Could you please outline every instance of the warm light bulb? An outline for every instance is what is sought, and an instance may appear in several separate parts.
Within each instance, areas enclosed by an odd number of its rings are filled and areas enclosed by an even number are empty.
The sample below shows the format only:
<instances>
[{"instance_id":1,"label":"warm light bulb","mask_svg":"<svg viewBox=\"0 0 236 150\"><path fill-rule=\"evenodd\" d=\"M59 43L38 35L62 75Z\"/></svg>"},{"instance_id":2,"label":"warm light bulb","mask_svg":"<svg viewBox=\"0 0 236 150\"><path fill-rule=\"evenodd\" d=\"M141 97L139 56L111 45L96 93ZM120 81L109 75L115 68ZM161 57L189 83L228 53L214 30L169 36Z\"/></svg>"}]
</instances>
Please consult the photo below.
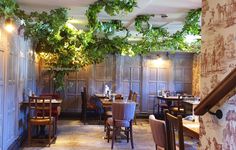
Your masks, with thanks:
<instances>
[{"instance_id":1,"label":"warm light bulb","mask_svg":"<svg viewBox=\"0 0 236 150\"><path fill-rule=\"evenodd\" d=\"M163 60L160 56L158 59L157 57L157 64L162 65L163 64Z\"/></svg>"},{"instance_id":2,"label":"warm light bulb","mask_svg":"<svg viewBox=\"0 0 236 150\"><path fill-rule=\"evenodd\" d=\"M4 27L7 31L11 33L12 31L13 33L14 29L13 22L11 18L7 18L5 21L5 26Z\"/></svg>"}]
</instances>

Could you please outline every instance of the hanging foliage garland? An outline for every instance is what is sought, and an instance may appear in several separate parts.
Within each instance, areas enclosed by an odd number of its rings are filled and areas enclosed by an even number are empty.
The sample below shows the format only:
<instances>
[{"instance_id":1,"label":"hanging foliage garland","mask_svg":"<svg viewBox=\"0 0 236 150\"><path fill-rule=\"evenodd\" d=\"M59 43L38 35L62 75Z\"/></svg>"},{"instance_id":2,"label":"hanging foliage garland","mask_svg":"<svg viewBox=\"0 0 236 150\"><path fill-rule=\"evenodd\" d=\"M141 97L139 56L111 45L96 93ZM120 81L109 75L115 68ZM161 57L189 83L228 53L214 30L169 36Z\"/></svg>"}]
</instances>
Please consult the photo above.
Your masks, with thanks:
<instances>
[{"instance_id":1,"label":"hanging foliage garland","mask_svg":"<svg viewBox=\"0 0 236 150\"><path fill-rule=\"evenodd\" d=\"M115 0L111 1L107 0L100 0L90 5L86 13L88 21L88 30L79 30L72 27L67 22L69 19L67 13L68 9L64 8L55 9L48 12L41 12L43 13L33 12L27 15L22 9L21 11L14 0L4 0L0 2L0 15L5 17L15 17L24 20L24 32L25 38L32 40L35 50L52 70L54 74L56 87L60 91L63 87L63 78L68 72L74 69L78 69L91 64L101 62L109 54L122 54L131 56L141 54L145 54L151 51L166 50L178 50L195 52L199 52L200 41L199 40L192 44L188 44L184 41L186 34L200 35L200 29L199 20L201 12L200 9L190 11L187 16L182 30L178 31L172 35L163 27L152 27L148 20L155 15L141 15L136 17L135 22L135 30L143 37L139 41L132 43L128 40L131 35L128 30L120 20L100 21L98 18L99 13L104 10L108 15L113 16L122 13L130 13L137 5L137 0ZM117 32L124 32L123 37L116 34Z\"/></svg>"}]
</instances>

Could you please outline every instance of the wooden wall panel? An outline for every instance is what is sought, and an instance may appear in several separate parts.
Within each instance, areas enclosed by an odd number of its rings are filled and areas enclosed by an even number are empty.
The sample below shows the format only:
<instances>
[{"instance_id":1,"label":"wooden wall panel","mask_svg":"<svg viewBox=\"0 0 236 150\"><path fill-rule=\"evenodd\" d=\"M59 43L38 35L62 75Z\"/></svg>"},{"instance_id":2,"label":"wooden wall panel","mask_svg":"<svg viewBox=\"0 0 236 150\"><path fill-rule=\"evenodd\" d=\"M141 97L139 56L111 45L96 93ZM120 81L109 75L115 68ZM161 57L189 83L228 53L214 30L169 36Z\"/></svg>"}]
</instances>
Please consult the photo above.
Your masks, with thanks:
<instances>
[{"instance_id":1,"label":"wooden wall panel","mask_svg":"<svg viewBox=\"0 0 236 150\"><path fill-rule=\"evenodd\" d=\"M4 113L4 137L8 140L4 141L6 146L10 145L15 139L16 135L16 128L18 127L16 124L17 120L16 116L17 112L17 108L16 107L18 103L16 92L17 82L16 76L17 70L17 54L14 49L6 52L7 56L7 60L6 76L7 77L6 84L6 99L4 107L5 108Z\"/></svg>"},{"instance_id":2,"label":"wooden wall panel","mask_svg":"<svg viewBox=\"0 0 236 150\"><path fill-rule=\"evenodd\" d=\"M53 92L53 88L52 81L53 80L51 76L51 73L49 71L45 70L43 70L40 74L39 84L38 86L40 87L39 94L44 93L51 93Z\"/></svg>"},{"instance_id":3,"label":"wooden wall panel","mask_svg":"<svg viewBox=\"0 0 236 150\"><path fill-rule=\"evenodd\" d=\"M107 85L114 91L114 86L115 86L113 82L112 81L115 74L114 69L114 56L110 56L102 63L94 65L94 83L95 87L93 88L93 92L96 93L103 93L104 89L104 86Z\"/></svg>"},{"instance_id":4,"label":"wooden wall panel","mask_svg":"<svg viewBox=\"0 0 236 150\"><path fill-rule=\"evenodd\" d=\"M63 111L77 112L81 112L81 98L80 93L83 86L87 87L89 95L92 95L96 93L103 93L105 84L106 84L111 88L113 92L122 94L125 99L127 98L130 90L132 90L138 93L138 100L139 106L137 109L138 111L143 112L152 113L153 109L153 103L159 90L169 90L174 91L175 88L182 91L187 91L192 88L190 88L192 83L191 71L192 69L191 64L191 55L179 54L174 54L168 59L164 59L163 64L158 64L157 58L152 58L148 56L143 57L141 56L132 57L115 55L107 57L104 62L99 64L95 64L75 72L69 73L69 75L65 78L66 84L64 99L62 106ZM175 62L177 63L175 66Z\"/></svg>"},{"instance_id":5,"label":"wooden wall panel","mask_svg":"<svg viewBox=\"0 0 236 150\"><path fill-rule=\"evenodd\" d=\"M124 95L124 98L127 98L130 90L134 91L134 92L138 93L138 97L137 101L139 101L140 93L141 75L141 58L138 56L134 57L129 57L125 56L118 58L121 59L121 64L120 64L122 67L120 71L121 75L121 84L123 84L123 93L120 93Z\"/></svg>"},{"instance_id":6,"label":"wooden wall panel","mask_svg":"<svg viewBox=\"0 0 236 150\"><path fill-rule=\"evenodd\" d=\"M0 49L0 82L3 82L4 80L4 51Z\"/></svg>"},{"instance_id":7,"label":"wooden wall panel","mask_svg":"<svg viewBox=\"0 0 236 150\"><path fill-rule=\"evenodd\" d=\"M83 87L89 88L88 87L88 73L86 69L81 69L81 70L73 72L70 72L66 77L65 79L66 83L65 90L65 94L63 100L62 107L62 111L67 112L80 112L81 110L81 106L82 102L81 98L81 94Z\"/></svg>"},{"instance_id":8,"label":"wooden wall panel","mask_svg":"<svg viewBox=\"0 0 236 150\"><path fill-rule=\"evenodd\" d=\"M3 112L4 100L5 87L5 83L4 79L5 81L4 74L5 66L4 55L5 55L4 51L0 49L0 150L4 149L3 148L3 130L4 116Z\"/></svg>"},{"instance_id":9,"label":"wooden wall panel","mask_svg":"<svg viewBox=\"0 0 236 150\"><path fill-rule=\"evenodd\" d=\"M129 89L131 89L131 87L129 81L127 80L128 81L123 81L122 87L123 91L121 92L127 97L125 97L126 99L129 94Z\"/></svg>"},{"instance_id":10,"label":"wooden wall panel","mask_svg":"<svg viewBox=\"0 0 236 150\"><path fill-rule=\"evenodd\" d=\"M178 54L173 58L175 58L173 62L174 70L174 82L175 90L178 92L182 92L190 94L192 93L192 87L191 89L192 81L192 75L193 59L193 55L188 54L182 55Z\"/></svg>"},{"instance_id":11,"label":"wooden wall panel","mask_svg":"<svg viewBox=\"0 0 236 150\"><path fill-rule=\"evenodd\" d=\"M0 44L1 42L0 49L0 149L7 149L19 136L24 131L23 126L26 126L27 122L26 121L26 113L23 117L21 111L19 107L19 103L23 100L23 93L24 89L27 93L27 89L30 88L35 92L35 86L34 82L35 78L34 76L35 68L29 65L35 65L34 58L33 60L32 56L28 56L29 47L31 46L28 42L24 40L24 38L19 36L14 33L11 34L6 32L0 27ZM29 76L31 82L27 84L27 78L30 71L33 74ZM28 64L29 57L31 57L32 63Z\"/></svg>"}]
</instances>

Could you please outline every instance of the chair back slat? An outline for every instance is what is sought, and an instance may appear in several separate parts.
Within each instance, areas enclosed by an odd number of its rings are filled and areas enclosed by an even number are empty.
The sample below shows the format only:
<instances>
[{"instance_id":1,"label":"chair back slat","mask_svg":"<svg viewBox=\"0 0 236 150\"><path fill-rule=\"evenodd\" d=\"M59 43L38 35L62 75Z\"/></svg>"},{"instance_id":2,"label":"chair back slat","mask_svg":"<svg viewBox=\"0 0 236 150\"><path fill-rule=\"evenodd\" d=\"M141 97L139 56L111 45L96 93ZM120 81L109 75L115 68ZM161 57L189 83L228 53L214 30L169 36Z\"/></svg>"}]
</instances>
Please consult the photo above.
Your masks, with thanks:
<instances>
[{"instance_id":1,"label":"chair back slat","mask_svg":"<svg viewBox=\"0 0 236 150\"><path fill-rule=\"evenodd\" d=\"M128 100L132 100L133 91L131 90L130 90L128 98Z\"/></svg>"},{"instance_id":2,"label":"chair back slat","mask_svg":"<svg viewBox=\"0 0 236 150\"><path fill-rule=\"evenodd\" d=\"M35 118L33 119L42 118L47 118L51 119L52 107L52 98L48 96L43 97L41 96L39 97L29 97L29 118Z\"/></svg>"},{"instance_id":3,"label":"chair back slat","mask_svg":"<svg viewBox=\"0 0 236 150\"><path fill-rule=\"evenodd\" d=\"M178 140L178 146L180 150L184 150L184 145L183 128L182 117L183 116L179 115L176 117L170 114L168 110L165 110L165 119L167 134L168 150L176 150L176 143L175 136L177 132Z\"/></svg>"}]
</instances>

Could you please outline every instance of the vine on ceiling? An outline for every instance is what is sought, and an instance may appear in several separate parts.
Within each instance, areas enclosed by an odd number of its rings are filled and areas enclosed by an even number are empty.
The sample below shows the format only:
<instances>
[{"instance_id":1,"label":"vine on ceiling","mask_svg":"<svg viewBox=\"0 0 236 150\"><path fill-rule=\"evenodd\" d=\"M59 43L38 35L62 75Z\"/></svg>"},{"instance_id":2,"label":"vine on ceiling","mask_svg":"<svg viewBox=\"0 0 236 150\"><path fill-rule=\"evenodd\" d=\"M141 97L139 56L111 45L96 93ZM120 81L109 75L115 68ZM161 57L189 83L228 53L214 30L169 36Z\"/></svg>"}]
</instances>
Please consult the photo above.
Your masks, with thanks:
<instances>
[{"instance_id":1,"label":"vine on ceiling","mask_svg":"<svg viewBox=\"0 0 236 150\"><path fill-rule=\"evenodd\" d=\"M200 48L200 40L190 44L187 44L184 40L187 34L200 35L200 30L199 21L201 10L199 9L190 11L187 16L182 30L178 31L174 34L170 34L165 27L153 27L148 21L155 15L141 15L136 17L135 22L135 30L141 35L141 39L136 42L130 42L129 39L131 35L121 20L100 21L98 18L99 13L104 10L108 15L113 16L123 13L130 13L137 5L137 0L99 0L89 6L86 14L88 21L87 30L80 30L73 27L68 22L69 19L67 14L68 9L64 8L60 8L52 10L49 12L32 12L28 14L21 10L14 0L2 0L0 3L0 16L7 18L18 18L24 21L24 37L32 40L35 50L44 61L47 66L50 67L54 74L56 90L60 90L63 86L63 81L65 74L74 69L78 69L88 65L101 62L109 54L120 54L134 56L132 55L146 54L151 51L166 50L180 50L188 52L199 52ZM123 33L122 35L116 32Z\"/></svg>"}]
</instances>

